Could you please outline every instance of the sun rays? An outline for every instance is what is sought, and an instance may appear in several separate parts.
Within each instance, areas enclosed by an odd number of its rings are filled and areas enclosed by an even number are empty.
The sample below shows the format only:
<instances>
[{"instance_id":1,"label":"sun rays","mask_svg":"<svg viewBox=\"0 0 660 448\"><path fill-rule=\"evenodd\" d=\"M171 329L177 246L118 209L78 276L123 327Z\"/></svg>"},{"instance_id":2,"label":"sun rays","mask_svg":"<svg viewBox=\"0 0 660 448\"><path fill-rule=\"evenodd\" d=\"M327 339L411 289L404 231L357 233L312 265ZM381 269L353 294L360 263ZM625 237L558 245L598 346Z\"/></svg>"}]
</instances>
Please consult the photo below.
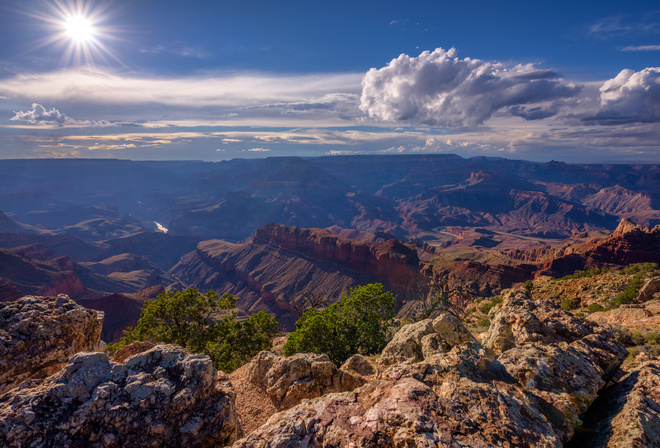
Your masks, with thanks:
<instances>
[{"instance_id":1,"label":"sun rays","mask_svg":"<svg viewBox=\"0 0 660 448\"><path fill-rule=\"evenodd\" d=\"M92 2L88 0L55 0L45 5L44 10L27 12L27 14L42 21L50 32L47 36L39 40L32 45L30 50L49 46L62 51L61 62L62 67L83 66L95 67L97 64L110 65L111 60L117 62L121 65L125 65L107 44L114 40L119 40L119 31L109 24L113 14L110 9L111 1Z\"/></svg>"}]
</instances>

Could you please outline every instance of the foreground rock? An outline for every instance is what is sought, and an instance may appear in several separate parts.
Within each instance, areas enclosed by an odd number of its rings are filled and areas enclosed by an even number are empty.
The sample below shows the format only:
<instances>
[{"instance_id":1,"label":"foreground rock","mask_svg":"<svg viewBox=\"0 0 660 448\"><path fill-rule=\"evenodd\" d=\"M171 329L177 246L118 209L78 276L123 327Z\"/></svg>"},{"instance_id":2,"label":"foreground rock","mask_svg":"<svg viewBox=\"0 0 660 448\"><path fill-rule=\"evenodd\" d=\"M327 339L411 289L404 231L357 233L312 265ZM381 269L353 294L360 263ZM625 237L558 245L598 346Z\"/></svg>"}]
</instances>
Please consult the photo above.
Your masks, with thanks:
<instances>
[{"instance_id":1,"label":"foreground rock","mask_svg":"<svg viewBox=\"0 0 660 448\"><path fill-rule=\"evenodd\" d=\"M203 355L192 355L180 347L171 345L160 345L128 359L125 364L111 362L105 353L81 353L73 357L62 371L44 380L25 383L0 399L0 446L15 447L41 446L102 447L145 447L149 446L200 447L224 446L233 442L241 431L235 411L233 391L226 375L215 370L210 359Z\"/></svg>"},{"instance_id":2,"label":"foreground rock","mask_svg":"<svg viewBox=\"0 0 660 448\"><path fill-rule=\"evenodd\" d=\"M587 414L584 427L579 431L571 442L571 447L588 448L603 448L626 447L643 448L660 446L660 361L654 360L643 364L633 370L617 384L605 390Z\"/></svg>"},{"instance_id":3,"label":"foreground rock","mask_svg":"<svg viewBox=\"0 0 660 448\"><path fill-rule=\"evenodd\" d=\"M333 392L340 392L352 390L366 382L361 376L345 370L339 369L331 362L327 355L310 353L301 353L288 357L279 356L267 351L262 351L253 358L247 369L248 380L254 384L261 385L274 404L279 409L287 409L299 403L304 399L315 398Z\"/></svg>"},{"instance_id":4,"label":"foreground rock","mask_svg":"<svg viewBox=\"0 0 660 448\"><path fill-rule=\"evenodd\" d=\"M466 342L477 342L474 337L455 316L448 314L442 314L434 319L425 319L402 327L394 336L392 340L385 348L378 362L379 366L383 367L395 364L408 364L418 362L435 354L446 353L454 346Z\"/></svg>"},{"instance_id":5,"label":"foreground rock","mask_svg":"<svg viewBox=\"0 0 660 448\"><path fill-rule=\"evenodd\" d=\"M0 395L4 394L28 378L43 378L56 372L62 368L73 354L80 352L103 351L104 347L100 340L103 318L103 313L83 308L64 295L54 297L39 297L27 296L14 302L0 303Z\"/></svg>"},{"instance_id":6,"label":"foreground rock","mask_svg":"<svg viewBox=\"0 0 660 448\"><path fill-rule=\"evenodd\" d=\"M339 447L466 447L475 448L498 447L559 447L570 439L583 414L627 354L624 348L611 341L611 334L592 323L586 323L550 303L534 303L523 290L508 293L484 340L489 344L485 348L464 335L468 331L451 321L453 331L438 331L432 322L420 322L403 328L384 352L391 355L379 364L382 369L377 379L351 392L338 393L304 401L299 405L273 416L266 424L235 444L233 448L318 446Z\"/></svg>"}]
</instances>

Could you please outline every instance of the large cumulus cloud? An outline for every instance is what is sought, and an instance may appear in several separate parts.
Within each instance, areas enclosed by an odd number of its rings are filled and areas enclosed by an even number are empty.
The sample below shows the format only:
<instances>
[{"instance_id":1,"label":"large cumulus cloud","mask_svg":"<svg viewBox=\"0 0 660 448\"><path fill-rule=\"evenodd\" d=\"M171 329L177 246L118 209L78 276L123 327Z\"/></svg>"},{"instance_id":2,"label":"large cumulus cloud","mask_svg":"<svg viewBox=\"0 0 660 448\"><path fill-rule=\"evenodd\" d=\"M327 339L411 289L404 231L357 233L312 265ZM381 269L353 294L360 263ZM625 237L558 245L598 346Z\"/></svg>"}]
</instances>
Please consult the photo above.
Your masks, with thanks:
<instances>
[{"instance_id":1,"label":"large cumulus cloud","mask_svg":"<svg viewBox=\"0 0 660 448\"><path fill-rule=\"evenodd\" d=\"M564 81L553 71L539 69L532 64L509 66L499 62L489 62L470 58L458 59L455 49L446 50L439 48L432 52L426 51L414 58L403 54L381 69L372 68L363 78L360 109L371 117L389 121L406 121L452 127L475 126L483 123L499 110L528 119L546 118L556 113L555 101L577 95L580 90L579 86Z\"/></svg>"},{"instance_id":2,"label":"large cumulus cloud","mask_svg":"<svg viewBox=\"0 0 660 448\"><path fill-rule=\"evenodd\" d=\"M649 67L638 72L628 69L623 70L615 77L605 82L600 88L600 110L594 115L583 118L586 123L593 122L599 124L655 123L660 121L660 67Z\"/></svg>"}]
</instances>

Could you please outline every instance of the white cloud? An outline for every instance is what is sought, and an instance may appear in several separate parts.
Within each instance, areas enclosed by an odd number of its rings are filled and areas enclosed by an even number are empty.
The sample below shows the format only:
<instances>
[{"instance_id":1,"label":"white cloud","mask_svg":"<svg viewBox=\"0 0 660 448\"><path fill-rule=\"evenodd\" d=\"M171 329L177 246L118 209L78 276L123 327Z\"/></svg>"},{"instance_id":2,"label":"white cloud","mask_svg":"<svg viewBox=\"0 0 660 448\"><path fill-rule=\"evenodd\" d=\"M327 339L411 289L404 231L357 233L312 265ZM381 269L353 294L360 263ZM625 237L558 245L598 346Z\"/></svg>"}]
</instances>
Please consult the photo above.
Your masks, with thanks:
<instances>
[{"instance_id":1,"label":"white cloud","mask_svg":"<svg viewBox=\"0 0 660 448\"><path fill-rule=\"evenodd\" d=\"M583 121L587 123L605 124L648 123L660 122L660 67L649 67L638 72L628 69L623 70L615 77L605 82L600 88L600 110L594 115L584 117Z\"/></svg>"},{"instance_id":2,"label":"white cloud","mask_svg":"<svg viewBox=\"0 0 660 448\"><path fill-rule=\"evenodd\" d=\"M272 149L264 148L249 148L251 149L246 149L242 151L244 152L270 152L271 150Z\"/></svg>"},{"instance_id":3,"label":"white cloud","mask_svg":"<svg viewBox=\"0 0 660 448\"><path fill-rule=\"evenodd\" d=\"M537 68L532 64L509 66L499 62L488 62L477 59L459 59L454 49L446 50L439 48L432 52L426 51L414 58L403 54L381 69L372 68L363 78L360 109L372 117L390 121L403 121L452 127L476 126L482 124L496 112L501 110L528 119L546 118L557 113L555 101L577 95L581 87L564 81L554 72Z\"/></svg>"},{"instance_id":4,"label":"white cloud","mask_svg":"<svg viewBox=\"0 0 660 448\"><path fill-rule=\"evenodd\" d=\"M152 104L201 108L212 106L247 107L281 103L306 101L310 98L324 98L328 95L340 93L359 93L361 74L352 73L296 75L273 75L251 72L234 73L172 78L121 76L111 73L80 69L40 74L18 75L13 78L0 80L0 95L9 95L15 98L34 98L44 102L98 103L116 105Z\"/></svg>"},{"instance_id":5,"label":"white cloud","mask_svg":"<svg viewBox=\"0 0 660 448\"><path fill-rule=\"evenodd\" d=\"M32 103L32 109L28 111L14 111L14 116L9 120L18 121L24 121L33 124L41 124L63 126L111 126L112 124L106 121L76 120L62 113L58 110L54 108L48 110L40 104L36 103Z\"/></svg>"},{"instance_id":6,"label":"white cloud","mask_svg":"<svg viewBox=\"0 0 660 448\"><path fill-rule=\"evenodd\" d=\"M205 59L208 57L207 52L200 48L193 46L178 44L172 44L168 45L158 45L147 48L142 48L138 51L142 53L167 53L185 57L191 57L201 59Z\"/></svg>"},{"instance_id":7,"label":"white cloud","mask_svg":"<svg viewBox=\"0 0 660 448\"><path fill-rule=\"evenodd\" d=\"M621 51L627 52L636 51L660 51L660 45L644 45L640 46L627 46L622 48Z\"/></svg>"}]
</instances>

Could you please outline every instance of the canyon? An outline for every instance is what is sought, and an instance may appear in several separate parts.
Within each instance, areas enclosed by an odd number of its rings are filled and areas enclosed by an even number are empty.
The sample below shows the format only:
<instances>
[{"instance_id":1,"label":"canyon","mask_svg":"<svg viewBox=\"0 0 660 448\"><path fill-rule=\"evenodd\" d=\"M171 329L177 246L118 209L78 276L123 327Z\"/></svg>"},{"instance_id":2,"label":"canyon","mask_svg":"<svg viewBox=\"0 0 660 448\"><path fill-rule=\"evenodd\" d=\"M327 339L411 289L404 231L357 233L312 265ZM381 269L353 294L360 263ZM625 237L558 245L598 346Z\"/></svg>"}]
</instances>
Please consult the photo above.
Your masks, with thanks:
<instances>
[{"instance_id":1,"label":"canyon","mask_svg":"<svg viewBox=\"0 0 660 448\"><path fill-rule=\"evenodd\" d=\"M658 262L658 242L660 167L656 165L579 165L554 162L542 163L476 157L467 159L451 155L238 159L215 163L193 162L136 162L117 160L0 160L0 300L11 301L27 294L66 294L86 306L107 312L103 336L116 341L124 327L136 323L142 303L163 291L195 286L234 294L240 298L238 313L268 311L290 329L296 318L290 303L309 293L335 302L352 287L377 281L396 294L400 306L422 298L438 285L469 290L471 297L484 297L541 275L562 276L579 269L624 266L633 262Z\"/></svg>"}]
</instances>

